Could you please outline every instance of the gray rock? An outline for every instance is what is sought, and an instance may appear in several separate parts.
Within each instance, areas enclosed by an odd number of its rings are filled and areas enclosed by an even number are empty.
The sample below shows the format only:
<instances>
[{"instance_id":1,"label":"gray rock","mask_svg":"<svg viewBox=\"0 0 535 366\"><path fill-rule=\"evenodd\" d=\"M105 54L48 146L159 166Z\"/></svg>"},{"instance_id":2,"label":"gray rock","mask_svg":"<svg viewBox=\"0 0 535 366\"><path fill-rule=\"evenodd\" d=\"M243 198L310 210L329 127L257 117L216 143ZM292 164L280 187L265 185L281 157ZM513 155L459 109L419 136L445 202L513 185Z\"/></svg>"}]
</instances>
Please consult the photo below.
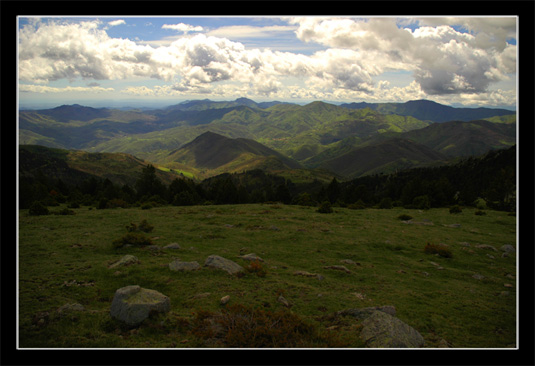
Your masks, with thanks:
<instances>
[{"instance_id":1,"label":"gray rock","mask_svg":"<svg viewBox=\"0 0 535 366\"><path fill-rule=\"evenodd\" d=\"M249 253L251 254L247 254L239 257L241 258L241 259L249 261L257 261L264 262L264 260L260 257L258 256L254 253Z\"/></svg>"},{"instance_id":2,"label":"gray rock","mask_svg":"<svg viewBox=\"0 0 535 366\"><path fill-rule=\"evenodd\" d=\"M157 291L149 289L144 289L137 285L132 285L118 289L115 294L112 303L110 313L111 316L125 323L130 326L136 326L142 323L153 312L168 312L170 309L170 298Z\"/></svg>"},{"instance_id":3,"label":"gray rock","mask_svg":"<svg viewBox=\"0 0 535 366\"><path fill-rule=\"evenodd\" d=\"M173 271L193 271L197 270L201 268L198 262L194 261L190 262L183 262L177 259L170 263L169 264L169 269Z\"/></svg>"},{"instance_id":4,"label":"gray rock","mask_svg":"<svg viewBox=\"0 0 535 366\"><path fill-rule=\"evenodd\" d=\"M59 316L63 316L67 313L74 312L78 312L85 311L85 310L84 306L78 303L69 303L64 305L57 309L57 312Z\"/></svg>"},{"instance_id":5,"label":"gray rock","mask_svg":"<svg viewBox=\"0 0 535 366\"><path fill-rule=\"evenodd\" d=\"M399 319L389 314L382 311L373 311L371 315L362 321L362 329L359 337L366 343L366 347L371 348L421 348L424 344L424 339L420 333Z\"/></svg>"},{"instance_id":6,"label":"gray rock","mask_svg":"<svg viewBox=\"0 0 535 366\"><path fill-rule=\"evenodd\" d=\"M112 269L115 268L122 266L127 266L129 265L139 263L138 258L132 255L125 255L118 261L109 266L108 268Z\"/></svg>"},{"instance_id":7,"label":"gray rock","mask_svg":"<svg viewBox=\"0 0 535 366\"><path fill-rule=\"evenodd\" d=\"M164 247L164 249L181 249L180 245L177 243L172 243Z\"/></svg>"},{"instance_id":8,"label":"gray rock","mask_svg":"<svg viewBox=\"0 0 535 366\"><path fill-rule=\"evenodd\" d=\"M479 280L481 280L485 278L483 275L478 274L474 274L473 276L472 274L472 278Z\"/></svg>"},{"instance_id":9,"label":"gray rock","mask_svg":"<svg viewBox=\"0 0 535 366\"><path fill-rule=\"evenodd\" d=\"M503 252L510 253L515 252L515 248L511 245L504 245L500 248Z\"/></svg>"},{"instance_id":10,"label":"gray rock","mask_svg":"<svg viewBox=\"0 0 535 366\"><path fill-rule=\"evenodd\" d=\"M230 274L236 274L244 271L244 268L236 263L228 259L221 257L217 255L210 255L205 261L204 266L219 269L225 271Z\"/></svg>"}]
</instances>

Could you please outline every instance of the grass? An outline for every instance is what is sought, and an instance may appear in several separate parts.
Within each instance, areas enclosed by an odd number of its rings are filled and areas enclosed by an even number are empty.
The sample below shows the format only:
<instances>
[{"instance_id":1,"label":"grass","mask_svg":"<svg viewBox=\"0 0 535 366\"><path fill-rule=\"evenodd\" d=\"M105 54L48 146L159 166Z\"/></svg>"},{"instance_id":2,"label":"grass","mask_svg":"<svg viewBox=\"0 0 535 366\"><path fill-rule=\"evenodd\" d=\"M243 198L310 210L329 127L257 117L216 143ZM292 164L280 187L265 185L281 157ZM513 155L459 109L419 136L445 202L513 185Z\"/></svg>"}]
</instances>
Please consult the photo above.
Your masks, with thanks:
<instances>
[{"instance_id":1,"label":"grass","mask_svg":"<svg viewBox=\"0 0 535 366\"><path fill-rule=\"evenodd\" d=\"M216 313L223 309L219 299L230 294L230 304L274 313L290 312L297 322L314 327L314 347L328 347L332 344L341 344L345 347L363 347L357 337L359 326L357 320L333 316L339 310L372 306L392 305L396 307L398 317L422 333L428 347L435 347L443 338L455 348L502 348L514 346L516 341L516 259L514 255L502 258L501 253L477 248L478 243L497 247L516 242L516 218L501 212L487 210L485 216L474 215L475 209L463 208L463 212L452 216L447 208L422 211L397 208L356 210L334 207L334 213L320 214L315 207L290 206L279 204L243 205L141 208L95 210L85 207L74 209L75 215L30 216L27 210L21 210L19 217L19 340L21 348L91 348L210 347L200 332L194 332L199 314ZM126 329L108 314L116 289L133 284L161 292L171 299L171 311L148 320L137 329ZM221 271L206 268L193 272L172 272L167 265L175 259L203 263L209 255L216 254L235 261L244 267L252 265L238 256L254 252L264 260L259 268L245 272L243 276L231 276ZM126 226L144 221L155 227L147 236L156 245L163 246L176 242L182 249L156 252L144 247L114 247L113 242L127 234ZM427 243L446 244L453 255L448 258L424 252ZM139 260L138 264L111 269L107 266L127 254L135 255ZM59 317L57 309L66 303L81 303L86 310ZM320 274L324 279L295 275L296 270ZM291 305L290 310L276 300L281 294ZM401 221L398 217L403 214L412 216L412 224ZM326 268L342 264L352 273ZM337 341L332 343L326 336L335 329ZM351 259L355 264L343 264L344 259ZM482 279L474 279L473 274L482 275ZM447 226L461 223L461 227Z\"/></svg>"}]
</instances>

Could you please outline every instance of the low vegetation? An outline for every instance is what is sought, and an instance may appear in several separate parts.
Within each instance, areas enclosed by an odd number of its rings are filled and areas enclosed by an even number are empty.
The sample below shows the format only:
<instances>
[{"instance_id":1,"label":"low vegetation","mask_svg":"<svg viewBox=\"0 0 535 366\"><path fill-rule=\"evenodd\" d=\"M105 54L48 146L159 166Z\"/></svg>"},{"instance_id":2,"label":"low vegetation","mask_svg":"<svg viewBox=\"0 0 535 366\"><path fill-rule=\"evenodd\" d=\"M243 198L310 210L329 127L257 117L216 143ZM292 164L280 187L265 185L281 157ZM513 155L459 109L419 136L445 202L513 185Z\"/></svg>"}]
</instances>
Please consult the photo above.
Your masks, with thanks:
<instances>
[{"instance_id":1,"label":"low vegetation","mask_svg":"<svg viewBox=\"0 0 535 366\"><path fill-rule=\"evenodd\" d=\"M309 347L364 347L358 336L360 324L355 318L337 315L343 309L390 305L396 307L397 317L424 335L425 347L437 347L444 343L456 348L499 348L516 346L516 254L503 255L499 248L508 244L515 246L516 217L487 208L485 216L475 215L477 208L463 207L462 213L451 215L448 208L421 210L395 207L391 209L368 208L357 210L334 206L328 215L319 213L316 206L278 204L259 204L183 206L163 205L143 211L140 207L101 209L85 205L73 209L74 215L31 215L28 208L19 211L19 341L21 347L68 348L116 348ZM129 284L157 290L171 299L171 312L150 317L140 327L128 328L110 316L110 305L116 290ZM239 276L202 266L206 258L215 254L235 261L247 269ZM202 269L190 272L171 271L168 264L178 258L185 262L198 261ZM129 266L109 267L128 253L138 260ZM428 244L446 244L447 252L433 252ZM240 257L255 252L263 261L249 262ZM164 249L169 243L178 243L181 249ZM412 221L399 220L400 215L411 215ZM139 231L144 226L154 228L149 232ZM53 210L60 210L68 204L62 203ZM227 296L228 302L222 306L221 299ZM490 245L499 252L489 250Z\"/></svg>"}]
</instances>

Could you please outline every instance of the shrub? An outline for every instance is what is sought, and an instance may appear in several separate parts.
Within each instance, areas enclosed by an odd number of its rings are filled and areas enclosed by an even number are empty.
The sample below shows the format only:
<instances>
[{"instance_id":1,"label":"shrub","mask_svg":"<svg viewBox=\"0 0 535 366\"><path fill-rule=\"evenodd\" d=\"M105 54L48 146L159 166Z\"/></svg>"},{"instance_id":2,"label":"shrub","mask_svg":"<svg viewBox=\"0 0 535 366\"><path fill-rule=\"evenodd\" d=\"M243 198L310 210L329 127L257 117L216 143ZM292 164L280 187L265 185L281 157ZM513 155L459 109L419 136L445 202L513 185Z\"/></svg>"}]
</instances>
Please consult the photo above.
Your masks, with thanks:
<instances>
[{"instance_id":1,"label":"shrub","mask_svg":"<svg viewBox=\"0 0 535 366\"><path fill-rule=\"evenodd\" d=\"M120 207L122 208L126 208L129 206L127 202L122 199L110 199L106 204L106 208L116 208Z\"/></svg>"},{"instance_id":2,"label":"shrub","mask_svg":"<svg viewBox=\"0 0 535 366\"><path fill-rule=\"evenodd\" d=\"M380 209L392 209L393 207L392 203L392 199L388 197L385 197L380 201L379 206Z\"/></svg>"},{"instance_id":3,"label":"shrub","mask_svg":"<svg viewBox=\"0 0 535 366\"><path fill-rule=\"evenodd\" d=\"M479 210L475 212L475 215L482 216L486 215L486 212Z\"/></svg>"},{"instance_id":4,"label":"shrub","mask_svg":"<svg viewBox=\"0 0 535 366\"><path fill-rule=\"evenodd\" d=\"M97 208L98 209L106 209L107 207L108 199L104 198L101 198L99 201Z\"/></svg>"},{"instance_id":5,"label":"shrub","mask_svg":"<svg viewBox=\"0 0 535 366\"><path fill-rule=\"evenodd\" d=\"M68 206L68 208L80 208L80 204L79 203L75 201L76 202L71 202Z\"/></svg>"},{"instance_id":6,"label":"shrub","mask_svg":"<svg viewBox=\"0 0 535 366\"><path fill-rule=\"evenodd\" d=\"M413 217L409 215L405 214L401 214L403 215L399 215L398 218L400 220L407 221L412 219Z\"/></svg>"},{"instance_id":7,"label":"shrub","mask_svg":"<svg viewBox=\"0 0 535 366\"><path fill-rule=\"evenodd\" d=\"M138 227L139 230L146 233L151 233L154 228L154 226L150 225L145 218L140 223Z\"/></svg>"},{"instance_id":8,"label":"shrub","mask_svg":"<svg viewBox=\"0 0 535 366\"><path fill-rule=\"evenodd\" d=\"M38 201L36 201L30 206L29 211L29 215L35 216L44 215L48 215L49 213L49 211L47 207L40 202Z\"/></svg>"},{"instance_id":9,"label":"shrub","mask_svg":"<svg viewBox=\"0 0 535 366\"><path fill-rule=\"evenodd\" d=\"M267 273L266 271L260 262L261 261L256 260L252 261L249 265L244 268L250 273L256 274L259 277L265 277Z\"/></svg>"},{"instance_id":10,"label":"shrub","mask_svg":"<svg viewBox=\"0 0 535 366\"><path fill-rule=\"evenodd\" d=\"M128 244L135 246L141 246L152 245L152 240L140 232L131 232L126 234L122 237L113 241L113 247L118 248Z\"/></svg>"},{"instance_id":11,"label":"shrub","mask_svg":"<svg viewBox=\"0 0 535 366\"><path fill-rule=\"evenodd\" d=\"M75 213L74 211L67 208L63 208L63 209L53 213L56 215L75 215Z\"/></svg>"},{"instance_id":12,"label":"shrub","mask_svg":"<svg viewBox=\"0 0 535 366\"><path fill-rule=\"evenodd\" d=\"M356 209L365 209L366 207L365 203L361 200L358 200L357 202L348 205L347 208L355 210Z\"/></svg>"},{"instance_id":13,"label":"shrub","mask_svg":"<svg viewBox=\"0 0 535 366\"><path fill-rule=\"evenodd\" d=\"M418 196L413 199L412 205L417 209L423 209L425 210L430 208L430 201L428 196L426 195L422 195L424 196Z\"/></svg>"},{"instance_id":14,"label":"shrub","mask_svg":"<svg viewBox=\"0 0 535 366\"><path fill-rule=\"evenodd\" d=\"M451 207L450 208L449 210L450 214L455 214L462 213L462 210L460 206L456 205Z\"/></svg>"},{"instance_id":15,"label":"shrub","mask_svg":"<svg viewBox=\"0 0 535 366\"><path fill-rule=\"evenodd\" d=\"M317 211L317 212L322 213L331 213L333 212L331 204L329 201L324 201L320 206Z\"/></svg>"},{"instance_id":16,"label":"shrub","mask_svg":"<svg viewBox=\"0 0 535 366\"><path fill-rule=\"evenodd\" d=\"M280 310L276 312L268 311L263 309L246 307L242 305L236 304L227 307L220 312L199 311L192 323L192 333L201 339L210 340L212 344L220 347L237 348L302 348L325 347L347 347L333 334L321 334L315 326L304 322L297 314L284 310Z\"/></svg>"},{"instance_id":17,"label":"shrub","mask_svg":"<svg viewBox=\"0 0 535 366\"><path fill-rule=\"evenodd\" d=\"M424 252L428 254L437 254L440 256L447 258L452 258L452 253L448 246L444 244L433 244L427 243L424 249Z\"/></svg>"}]
</instances>

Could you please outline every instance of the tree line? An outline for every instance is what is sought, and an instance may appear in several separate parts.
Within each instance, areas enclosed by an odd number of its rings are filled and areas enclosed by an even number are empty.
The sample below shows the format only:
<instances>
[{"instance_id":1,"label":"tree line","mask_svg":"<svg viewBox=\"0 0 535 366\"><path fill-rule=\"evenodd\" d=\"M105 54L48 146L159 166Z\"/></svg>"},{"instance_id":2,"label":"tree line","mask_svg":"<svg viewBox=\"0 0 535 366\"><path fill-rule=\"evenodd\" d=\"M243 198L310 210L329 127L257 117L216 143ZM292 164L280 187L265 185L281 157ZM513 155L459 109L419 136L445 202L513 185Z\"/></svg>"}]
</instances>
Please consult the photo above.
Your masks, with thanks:
<instances>
[{"instance_id":1,"label":"tree line","mask_svg":"<svg viewBox=\"0 0 535 366\"><path fill-rule=\"evenodd\" d=\"M455 205L476 206L480 199L484 199L488 207L499 210L512 211L516 210L516 146L505 150L492 151L481 157L465 158L456 164L434 167L410 169L387 175L379 174L359 178L346 182L339 182L335 177L328 185L317 181L306 184L295 184L290 180L257 169L243 173L227 173L198 182L186 178L176 179L166 186L156 175L156 168L150 164L143 168L134 185L117 185L109 180L92 177L77 184L67 184L60 179L55 179L39 173L31 177L19 177L19 208L26 209L37 203L43 206L55 206L65 202L70 207L91 206L101 209L138 206L145 209L162 205L184 206L210 204L236 204L278 202L297 205L314 206L327 202L334 206L347 207L356 209L371 207L384 208L399 207L425 209Z\"/></svg>"}]
</instances>

